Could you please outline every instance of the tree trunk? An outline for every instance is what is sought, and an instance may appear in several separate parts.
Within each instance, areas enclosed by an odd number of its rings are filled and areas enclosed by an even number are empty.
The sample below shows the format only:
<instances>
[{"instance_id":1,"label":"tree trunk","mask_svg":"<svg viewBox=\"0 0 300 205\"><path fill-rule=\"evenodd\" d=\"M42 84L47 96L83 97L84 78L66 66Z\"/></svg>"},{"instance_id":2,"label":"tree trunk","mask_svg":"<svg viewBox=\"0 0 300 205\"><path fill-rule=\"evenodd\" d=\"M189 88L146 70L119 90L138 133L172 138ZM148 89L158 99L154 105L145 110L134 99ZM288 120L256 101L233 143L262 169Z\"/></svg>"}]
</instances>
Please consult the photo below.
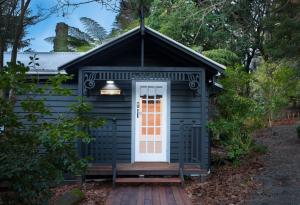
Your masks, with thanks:
<instances>
[{"instance_id":1,"label":"tree trunk","mask_svg":"<svg viewBox=\"0 0 300 205\"><path fill-rule=\"evenodd\" d=\"M4 44L2 39L0 39L0 72L3 68L4 64Z\"/></svg>"},{"instance_id":2,"label":"tree trunk","mask_svg":"<svg viewBox=\"0 0 300 205\"><path fill-rule=\"evenodd\" d=\"M248 74L250 71L250 66L251 62L255 55L255 53L257 49L255 48L253 48L253 51L249 53L248 51L246 55L247 56L245 64L245 70Z\"/></svg>"},{"instance_id":3,"label":"tree trunk","mask_svg":"<svg viewBox=\"0 0 300 205\"><path fill-rule=\"evenodd\" d=\"M4 63L4 44L2 39L0 39L0 73L3 69ZM4 90L2 89L0 89L0 99L4 99L5 95L4 94Z\"/></svg>"},{"instance_id":4,"label":"tree trunk","mask_svg":"<svg viewBox=\"0 0 300 205\"><path fill-rule=\"evenodd\" d=\"M17 27L13 43L11 58L11 62L14 66L16 64L17 56L17 54L23 31L24 27L24 21L26 13L27 10L31 1L32 0L21 0L21 8L19 17L19 21Z\"/></svg>"},{"instance_id":5,"label":"tree trunk","mask_svg":"<svg viewBox=\"0 0 300 205\"><path fill-rule=\"evenodd\" d=\"M272 126L272 117L270 115L268 120L269 128L273 127Z\"/></svg>"},{"instance_id":6,"label":"tree trunk","mask_svg":"<svg viewBox=\"0 0 300 205\"><path fill-rule=\"evenodd\" d=\"M11 57L11 61L12 65L16 65L17 58L17 54L19 46L21 40L24 27L24 22L25 16L31 0L21 0L21 4L19 18L19 22L18 22L14 38L13 44ZM11 85L11 89L9 91L9 95L8 99L12 106L13 105L14 105L16 101L16 91L14 86L15 85ZM13 82L11 83L13 84Z\"/></svg>"}]
</instances>

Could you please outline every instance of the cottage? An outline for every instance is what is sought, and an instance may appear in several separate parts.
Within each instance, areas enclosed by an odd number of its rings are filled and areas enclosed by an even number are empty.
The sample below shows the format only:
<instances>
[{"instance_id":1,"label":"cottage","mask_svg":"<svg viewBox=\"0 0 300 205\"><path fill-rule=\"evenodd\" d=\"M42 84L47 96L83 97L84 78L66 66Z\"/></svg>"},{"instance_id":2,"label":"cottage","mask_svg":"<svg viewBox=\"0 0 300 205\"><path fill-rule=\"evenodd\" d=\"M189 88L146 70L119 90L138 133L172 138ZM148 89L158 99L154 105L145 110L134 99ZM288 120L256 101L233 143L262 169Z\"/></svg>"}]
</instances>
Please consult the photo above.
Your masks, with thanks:
<instances>
[{"instance_id":1,"label":"cottage","mask_svg":"<svg viewBox=\"0 0 300 205\"><path fill-rule=\"evenodd\" d=\"M86 175L113 175L115 182L129 182L137 179L131 178L118 178L118 176L159 175L180 175L183 183L183 175L199 175L210 171L210 144L207 126L208 116L208 102L211 89L216 86L214 77L225 70L223 66L183 45L148 27L141 26L133 29L114 39L84 54L76 53L48 53L47 62L49 67L53 63L55 68L50 68L51 72L39 72L40 75L46 77L58 71L74 75L76 80L69 82L66 86L74 91L74 96L47 96L47 104L52 107L55 113L65 112L67 106L76 101L78 96L84 96L86 101L94 105L92 114L107 119L107 124L90 132L96 139L90 144L78 143L78 150L81 156L92 156L93 160ZM65 59L64 65L56 65L57 58ZM43 59L42 53L39 59Z\"/></svg>"}]
</instances>

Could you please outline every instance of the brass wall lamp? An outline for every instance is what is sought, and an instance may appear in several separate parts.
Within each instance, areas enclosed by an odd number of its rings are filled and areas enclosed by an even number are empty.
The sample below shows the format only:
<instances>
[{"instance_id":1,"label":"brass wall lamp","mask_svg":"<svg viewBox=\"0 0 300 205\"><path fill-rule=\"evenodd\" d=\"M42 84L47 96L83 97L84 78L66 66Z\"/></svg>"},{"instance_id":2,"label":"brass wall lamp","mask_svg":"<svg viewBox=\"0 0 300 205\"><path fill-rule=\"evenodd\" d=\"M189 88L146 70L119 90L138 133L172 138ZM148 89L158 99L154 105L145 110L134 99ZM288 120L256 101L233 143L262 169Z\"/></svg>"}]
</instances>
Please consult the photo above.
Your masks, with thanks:
<instances>
[{"instance_id":1,"label":"brass wall lamp","mask_svg":"<svg viewBox=\"0 0 300 205\"><path fill-rule=\"evenodd\" d=\"M105 86L101 88L100 93L100 95L121 95L121 89L116 85L114 81L106 81L106 82Z\"/></svg>"}]
</instances>

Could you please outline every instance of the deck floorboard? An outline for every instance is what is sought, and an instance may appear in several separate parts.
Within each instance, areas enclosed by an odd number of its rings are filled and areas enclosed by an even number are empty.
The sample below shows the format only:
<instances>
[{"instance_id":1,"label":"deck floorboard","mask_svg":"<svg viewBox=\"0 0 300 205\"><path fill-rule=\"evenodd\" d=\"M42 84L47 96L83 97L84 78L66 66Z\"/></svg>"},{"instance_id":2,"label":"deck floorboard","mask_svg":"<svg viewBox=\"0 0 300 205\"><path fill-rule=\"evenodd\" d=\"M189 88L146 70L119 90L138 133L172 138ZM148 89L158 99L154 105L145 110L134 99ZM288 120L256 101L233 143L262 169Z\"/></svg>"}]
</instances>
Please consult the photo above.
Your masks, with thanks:
<instances>
[{"instance_id":1,"label":"deck floorboard","mask_svg":"<svg viewBox=\"0 0 300 205\"><path fill-rule=\"evenodd\" d=\"M173 205L190 205L192 204L190 199L183 189L182 189L177 186L163 186L159 185L155 186L145 185L141 185L137 186L121 186L116 188L111 191L105 204L108 205L121 205L125 204L130 205L168 205L166 204Z\"/></svg>"}]
</instances>

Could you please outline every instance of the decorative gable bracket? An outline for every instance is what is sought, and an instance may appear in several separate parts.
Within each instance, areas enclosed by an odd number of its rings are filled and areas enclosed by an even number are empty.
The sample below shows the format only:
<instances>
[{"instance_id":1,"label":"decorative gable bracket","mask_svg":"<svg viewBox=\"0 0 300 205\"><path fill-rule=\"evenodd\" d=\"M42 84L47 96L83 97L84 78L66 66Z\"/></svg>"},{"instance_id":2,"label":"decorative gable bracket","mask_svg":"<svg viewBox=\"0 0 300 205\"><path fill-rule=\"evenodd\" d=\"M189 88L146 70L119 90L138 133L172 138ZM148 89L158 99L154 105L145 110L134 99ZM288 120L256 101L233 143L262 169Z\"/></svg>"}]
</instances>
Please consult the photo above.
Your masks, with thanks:
<instances>
[{"instance_id":1,"label":"decorative gable bracket","mask_svg":"<svg viewBox=\"0 0 300 205\"><path fill-rule=\"evenodd\" d=\"M114 72L108 71L82 71L82 95L88 95L88 90L95 89L96 81L105 80L115 80L113 81L122 80L162 80L181 81L185 81L189 82L189 88L194 91L196 95L200 95L201 91L201 75L205 73L203 71L195 72L162 72L140 71L112 71Z\"/></svg>"}]
</instances>

